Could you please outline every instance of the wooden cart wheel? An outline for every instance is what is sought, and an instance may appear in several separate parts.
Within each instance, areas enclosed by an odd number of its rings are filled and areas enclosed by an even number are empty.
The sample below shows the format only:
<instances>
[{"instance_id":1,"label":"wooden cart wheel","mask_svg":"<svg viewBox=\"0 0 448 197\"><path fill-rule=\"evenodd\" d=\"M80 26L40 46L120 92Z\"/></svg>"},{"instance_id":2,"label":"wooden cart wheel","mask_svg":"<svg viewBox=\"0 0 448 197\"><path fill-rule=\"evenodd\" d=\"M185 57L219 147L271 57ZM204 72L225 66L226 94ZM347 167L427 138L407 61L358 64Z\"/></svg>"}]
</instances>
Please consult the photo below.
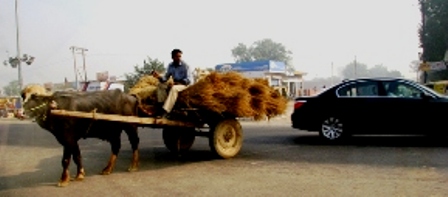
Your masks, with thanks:
<instances>
[{"instance_id":1,"label":"wooden cart wheel","mask_svg":"<svg viewBox=\"0 0 448 197\"><path fill-rule=\"evenodd\" d=\"M209 145L212 151L220 157L225 159L234 157L240 150L242 146L243 140L242 127L238 121L234 119L225 119L227 120L220 121L215 127L211 129L211 132L209 138Z\"/></svg>"},{"instance_id":2,"label":"wooden cart wheel","mask_svg":"<svg viewBox=\"0 0 448 197\"><path fill-rule=\"evenodd\" d=\"M171 152L178 153L188 151L192 146L194 142L195 138L195 130L194 128L172 127L167 127L163 129L163 140L165 145Z\"/></svg>"}]
</instances>

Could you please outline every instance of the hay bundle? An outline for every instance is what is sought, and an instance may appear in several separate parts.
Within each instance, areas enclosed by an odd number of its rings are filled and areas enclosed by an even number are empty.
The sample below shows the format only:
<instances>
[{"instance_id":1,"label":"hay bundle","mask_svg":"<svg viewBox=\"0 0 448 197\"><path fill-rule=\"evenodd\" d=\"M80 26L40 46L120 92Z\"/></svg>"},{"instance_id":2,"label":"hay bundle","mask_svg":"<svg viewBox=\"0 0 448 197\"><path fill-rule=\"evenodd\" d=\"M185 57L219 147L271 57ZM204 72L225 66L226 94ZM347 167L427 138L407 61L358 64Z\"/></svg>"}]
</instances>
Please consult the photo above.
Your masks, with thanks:
<instances>
[{"instance_id":1,"label":"hay bundle","mask_svg":"<svg viewBox=\"0 0 448 197\"><path fill-rule=\"evenodd\" d=\"M147 98L151 99L156 98L155 96L158 84L159 84L159 80L156 78L150 75L146 75L139 79L139 81L130 89L129 93L133 95L140 96L140 98ZM172 82L174 80L170 77L168 80L168 82Z\"/></svg>"},{"instance_id":2,"label":"hay bundle","mask_svg":"<svg viewBox=\"0 0 448 197\"><path fill-rule=\"evenodd\" d=\"M134 95L138 99L139 107L142 111L148 114L153 114L155 110L154 107L155 102L156 104L157 98L157 85L159 84L159 80L152 76L148 75L141 78L140 78L138 82L129 90L129 94Z\"/></svg>"},{"instance_id":3,"label":"hay bundle","mask_svg":"<svg viewBox=\"0 0 448 197\"><path fill-rule=\"evenodd\" d=\"M44 86L37 84L29 84L22 89L21 94L23 97L24 101L27 101L29 97L33 94L40 95L50 95L53 93L48 91L47 91Z\"/></svg>"},{"instance_id":4,"label":"hay bundle","mask_svg":"<svg viewBox=\"0 0 448 197\"><path fill-rule=\"evenodd\" d=\"M221 73L212 72L180 93L177 103L184 106L215 112L221 114L225 113L237 117L252 117L256 120L260 120L267 117L268 118L283 114L286 110L287 102L286 98L282 97L277 91L269 87L267 79L251 79L243 77L241 74L235 72ZM130 94L136 95L141 100L141 104L149 105L154 104L157 99L156 91L159 81L155 78L151 76L145 76L130 90Z\"/></svg>"},{"instance_id":5,"label":"hay bundle","mask_svg":"<svg viewBox=\"0 0 448 197\"><path fill-rule=\"evenodd\" d=\"M160 81L156 78L152 76L147 75L140 78L138 82L129 90L129 94L137 96L137 98L144 100L147 100L154 101L157 99L156 94L157 86L159 82Z\"/></svg>"},{"instance_id":6,"label":"hay bundle","mask_svg":"<svg viewBox=\"0 0 448 197\"><path fill-rule=\"evenodd\" d=\"M232 72L222 74L214 72L212 73L180 93L178 100L179 103L194 107L219 113L223 113L230 114L236 117L252 117L256 120L260 120L266 117L270 118L271 117L283 114L286 110L287 102L286 98L282 97L277 91L267 85L268 84L267 80L261 79L250 79L243 77L240 73Z\"/></svg>"},{"instance_id":7,"label":"hay bundle","mask_svg":"<svg viewBox=\"0 0 448 197\"><path fill-rule=\"evenodd\" d=\"M156 78L150 75L146 75L142 77L141 77L137 83L133 86L131 90L134 89L140 88L144 88L148 86L157 86L159 82L160 81Z\"/></svg>"}]
</instances>

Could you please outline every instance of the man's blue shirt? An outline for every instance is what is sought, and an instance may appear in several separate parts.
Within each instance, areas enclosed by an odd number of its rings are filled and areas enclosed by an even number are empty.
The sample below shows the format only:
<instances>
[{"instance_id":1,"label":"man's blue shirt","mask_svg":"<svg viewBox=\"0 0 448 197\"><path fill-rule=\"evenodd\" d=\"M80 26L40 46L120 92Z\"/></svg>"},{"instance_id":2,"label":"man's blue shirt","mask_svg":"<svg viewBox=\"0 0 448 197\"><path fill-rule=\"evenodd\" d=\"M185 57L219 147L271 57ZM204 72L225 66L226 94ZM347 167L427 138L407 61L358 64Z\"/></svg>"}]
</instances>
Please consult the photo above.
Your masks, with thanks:
<instances>
[{"instance_id":1,"label":"man's blue shirt","mask_svg":"<svg viewBox=\"0 0 448 197\"><path fill-rule=\"evenodd\" d=\"M168 65L167 71L164 77L162 77L161 82L166 82L169 78L171 75L175 83L180 83L185 85L189 85L190 84L189 75L189 68L187 64L184 62L182 61L178 64L177 64L173 62Z\"/></svg>"}]
</instances>

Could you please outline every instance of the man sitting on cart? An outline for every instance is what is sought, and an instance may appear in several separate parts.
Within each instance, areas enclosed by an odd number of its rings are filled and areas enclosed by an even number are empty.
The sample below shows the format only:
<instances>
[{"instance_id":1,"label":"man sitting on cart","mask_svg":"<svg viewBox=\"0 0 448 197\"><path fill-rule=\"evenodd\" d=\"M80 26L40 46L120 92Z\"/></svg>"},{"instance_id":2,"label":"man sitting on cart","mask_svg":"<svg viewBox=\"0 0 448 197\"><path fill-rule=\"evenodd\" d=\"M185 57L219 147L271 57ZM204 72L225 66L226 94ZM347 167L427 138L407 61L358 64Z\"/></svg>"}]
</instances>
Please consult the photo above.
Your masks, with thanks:
<instances>
[{"instance_id":1,"label":"man sitting on cart","mask_svg":"<svg viewBox=\"0 0 448 197\"><path fill-rule=\"evenodd\" d=\"M160 83L157 90L157 97L159 105L157 116L160 117L164 117L171 111L174 106L178 96L179 92L183 91L190 84L189 73L189 68L187 64L181 60L182 55L182 51L178 49L173 49L171 55L173 61L168 65L166 73L164 76L160 76L160 74L154 71L153 76L159 79ZM171 76L174 82L166 83Z\"/></svg>"}]
</instances>

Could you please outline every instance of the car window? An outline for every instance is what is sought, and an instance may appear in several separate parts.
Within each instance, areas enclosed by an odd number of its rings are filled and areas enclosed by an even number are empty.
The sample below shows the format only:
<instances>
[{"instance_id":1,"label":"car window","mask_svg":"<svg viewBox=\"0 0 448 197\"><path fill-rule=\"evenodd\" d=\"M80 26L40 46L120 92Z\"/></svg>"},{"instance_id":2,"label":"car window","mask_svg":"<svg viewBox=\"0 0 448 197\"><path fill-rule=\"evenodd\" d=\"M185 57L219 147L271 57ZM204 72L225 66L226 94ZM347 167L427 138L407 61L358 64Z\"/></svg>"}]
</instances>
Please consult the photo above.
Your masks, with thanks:
<instances>
[{"instance_id":1,"label":"car window","mask_svg":"<svg viewBox=\"0 0 448 197\"><path fill-rule=\"evenodd\" d=\"M354 97L373 96L378 96L378 86L376 82L356 82L349 85L343 87L338 90L338 95L344 97Z\"/></svg>"},{"instance_id":2,"label":"car window","mask_svg":"<svg viewBox=\"0 0 448 197\"><path fill-rule=\"evenodd\" d=\"M385 90L386 90L386 94L388 97L392 97L411 98L421 98L422 93L424 93L423 91L409 84L400 82L398 81L393 81L391 82L383 82Z\"/></svg>"}]
</instances>

